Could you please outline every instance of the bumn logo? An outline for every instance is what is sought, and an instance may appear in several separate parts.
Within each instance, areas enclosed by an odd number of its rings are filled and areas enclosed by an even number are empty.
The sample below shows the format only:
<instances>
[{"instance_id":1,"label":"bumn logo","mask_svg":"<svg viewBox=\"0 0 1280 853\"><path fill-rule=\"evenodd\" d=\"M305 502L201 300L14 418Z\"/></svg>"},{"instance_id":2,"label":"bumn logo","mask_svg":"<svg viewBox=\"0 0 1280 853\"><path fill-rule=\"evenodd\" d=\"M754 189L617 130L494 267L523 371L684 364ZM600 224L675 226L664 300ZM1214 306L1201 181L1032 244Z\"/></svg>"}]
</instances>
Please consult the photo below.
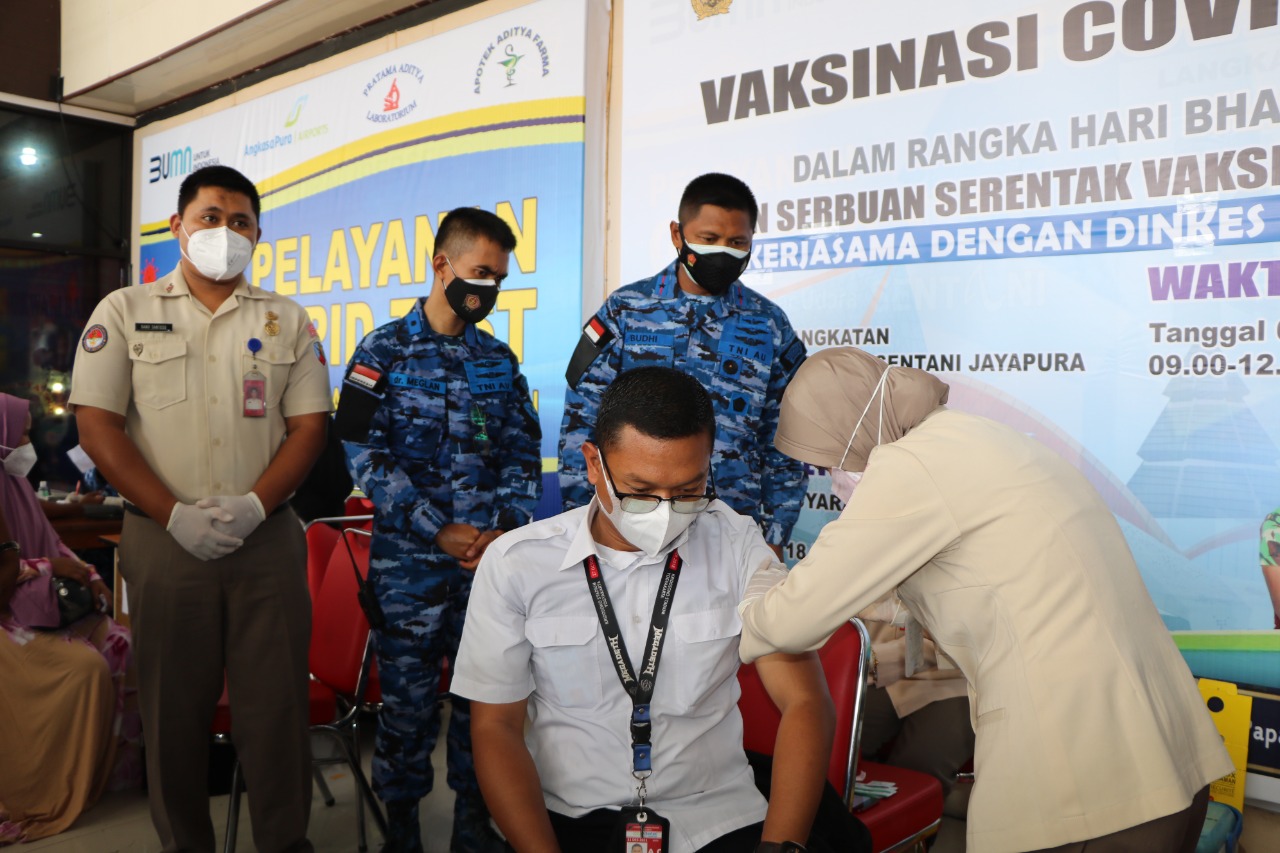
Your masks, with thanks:
<instances>
[{"instance_id":1,"label":"bumn logo","mask_svg":"<svg viewBox=\"0 0 1280 853\"><path fill-rule=\"evenodd\" d=\"M153 183L173 177L185 176L192 171L193 157L192 147L187 146L149 158L149 183Z\"/></svg>"},{"instance_id":2,"label":"bumn logo","mask_svg":"<svg viewBox=\"0 0 1280 853\"><path fill-rule=\"evenodd\" d=\"M220 160L212 154L211 149L204 149L194 153L190 145L151 157L148 162L148 182L153 184L160 181L184 176L199 168L219 164Z\"/></svg>"}]
</instances>

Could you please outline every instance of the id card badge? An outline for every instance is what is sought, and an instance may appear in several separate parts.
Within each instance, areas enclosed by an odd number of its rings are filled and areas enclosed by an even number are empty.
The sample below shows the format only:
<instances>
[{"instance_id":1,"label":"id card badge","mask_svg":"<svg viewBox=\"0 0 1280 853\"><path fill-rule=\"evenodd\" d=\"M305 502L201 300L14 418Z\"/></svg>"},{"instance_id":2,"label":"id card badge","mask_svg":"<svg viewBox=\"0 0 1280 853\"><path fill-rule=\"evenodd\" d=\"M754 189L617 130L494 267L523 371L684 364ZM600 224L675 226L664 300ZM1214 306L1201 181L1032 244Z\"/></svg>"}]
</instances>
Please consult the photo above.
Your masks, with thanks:
<instances>
[{"instance_id":1,"label":"id card badge","mask_svg":"<svg viewBox=\"0 0 1280 853\"><path fill-rule=\"evenodd\" d=\"M265 401L266 381L264 375L255 368L244 374L242 395L243 401L243 417L256 418L265 417L266 412Z\"/></svg>"},{"instance_id":2,"label":"id card badge","mask_svg":"<svg viewBox=\"0 0 1280 853\"><path fill-rule=\"evenodd\" d=\"M609 849L610 853L668 853L669 847L670 824L668 820L659 816L648 806L628 806L621 809L614 843Z\"/></svg>"}]
</instances>

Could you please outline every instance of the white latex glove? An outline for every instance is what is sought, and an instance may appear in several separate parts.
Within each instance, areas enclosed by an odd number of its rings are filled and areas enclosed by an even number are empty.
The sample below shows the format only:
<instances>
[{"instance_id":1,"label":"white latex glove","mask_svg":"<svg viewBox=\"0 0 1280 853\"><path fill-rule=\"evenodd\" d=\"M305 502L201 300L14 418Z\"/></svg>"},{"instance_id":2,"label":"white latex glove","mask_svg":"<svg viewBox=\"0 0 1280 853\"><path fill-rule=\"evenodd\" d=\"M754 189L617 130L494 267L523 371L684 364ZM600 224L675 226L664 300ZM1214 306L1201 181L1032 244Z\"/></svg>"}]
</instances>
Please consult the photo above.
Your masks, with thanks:
<instances>
[{"instance_id":1,"label":"white latex glove","mask_svg":"<svg viewBox=\"0 0 1280 853\"><path fill-rule=\"evenodd\" d=\"M166 529L181 546L195 557L205 561L225 556L233 552L243 544L243 540L216 529L215 523L232 521L231 513L218 507L204 508L194 505L176 503L172 511Z\"/></svg>"},{"instance_id":2,"label":"white latex glove","mask_svg":"<svg viewBox=\"0 0 1280 853\"><path fill-rule=\"evenodd\" d=\"M215 496L204 498L196 503L196 507L203 509L220 508L230 514L230 518L216 520L213 529L242 540L247 539L266 517L264 509L259 499L253 491L244 495L238 496Z\"/></svg>"},{"instance_id":3,"label":"white latex glove","mask_svg":"<svg viewBox=\"0 0 1280 853\"><path fill-rule=\"evenodd\" d=\"M756 601L761 598L771 589L787 577L788 573L784 565L775 562L771 562L763 565L750 577L742 600L737 607L740 616L744 615L747 609Z\"/></svg>"}]
</instances>

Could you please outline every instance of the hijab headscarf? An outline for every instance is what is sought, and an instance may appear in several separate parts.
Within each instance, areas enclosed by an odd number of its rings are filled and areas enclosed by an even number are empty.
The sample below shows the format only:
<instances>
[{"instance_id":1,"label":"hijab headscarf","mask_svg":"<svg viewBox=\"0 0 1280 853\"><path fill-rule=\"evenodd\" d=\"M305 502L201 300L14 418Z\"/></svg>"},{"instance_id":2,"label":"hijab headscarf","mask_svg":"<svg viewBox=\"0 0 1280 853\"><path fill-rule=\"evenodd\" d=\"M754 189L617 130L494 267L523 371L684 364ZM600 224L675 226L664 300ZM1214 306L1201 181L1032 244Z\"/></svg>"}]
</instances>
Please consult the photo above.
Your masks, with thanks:
<instances>
[{"instance_id":1,"label":"hijab headscarf","mask_svg":"<svg viewBox=\"0 0 1280 853\"><path fill-rule=\"evenodd\" d=\"M884 361L855 347L825 349L809 357L799 368L784 393L774 445L780 452L801 461L827 468L839 468L849 472L864 472L870 452L879 444L896 441L947 400L950 387L931 374L915 368L887 365Z\"/></svg>"},{"instance_id":2,"label":"hijab headscarf","mask_svg":"<svg viewBox=\"0 0 1280 853\"><path fill-rule=\"evenodd\" d=\"M61 555L60 540L44 513L33 488L25 477L11 475L0 469L0 507L10 532L21 548L24 557L55 557ZM5 458L23 437L30 408L28 400L0 393L0 446L0 459Z\"/></svg>"}]
</instances>

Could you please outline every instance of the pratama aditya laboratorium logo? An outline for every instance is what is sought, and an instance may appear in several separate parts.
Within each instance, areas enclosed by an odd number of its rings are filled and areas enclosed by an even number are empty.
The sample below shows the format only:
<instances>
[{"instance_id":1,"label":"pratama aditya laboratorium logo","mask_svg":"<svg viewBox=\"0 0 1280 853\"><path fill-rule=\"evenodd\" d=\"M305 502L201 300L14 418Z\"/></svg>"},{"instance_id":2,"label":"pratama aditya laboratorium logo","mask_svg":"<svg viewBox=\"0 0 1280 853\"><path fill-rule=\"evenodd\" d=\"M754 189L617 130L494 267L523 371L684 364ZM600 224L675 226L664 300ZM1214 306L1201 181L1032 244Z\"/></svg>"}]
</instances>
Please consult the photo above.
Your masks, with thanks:
<instances>
[{"instance_id":1,"label":"pratama aditya laboratorium logo","mask_svg":"<svg viewBox=\"0 0 1280 853\"><path fill-rule=\"evenodd\" d=\"M416 98L417 89L424 82L425 76L421 68L408 62L388 65L376 72L362 90L362 95L371 102L365 116L368 121L379 123L395 122L411 113L418 105Z\"/></svg>"}]
</instances>

